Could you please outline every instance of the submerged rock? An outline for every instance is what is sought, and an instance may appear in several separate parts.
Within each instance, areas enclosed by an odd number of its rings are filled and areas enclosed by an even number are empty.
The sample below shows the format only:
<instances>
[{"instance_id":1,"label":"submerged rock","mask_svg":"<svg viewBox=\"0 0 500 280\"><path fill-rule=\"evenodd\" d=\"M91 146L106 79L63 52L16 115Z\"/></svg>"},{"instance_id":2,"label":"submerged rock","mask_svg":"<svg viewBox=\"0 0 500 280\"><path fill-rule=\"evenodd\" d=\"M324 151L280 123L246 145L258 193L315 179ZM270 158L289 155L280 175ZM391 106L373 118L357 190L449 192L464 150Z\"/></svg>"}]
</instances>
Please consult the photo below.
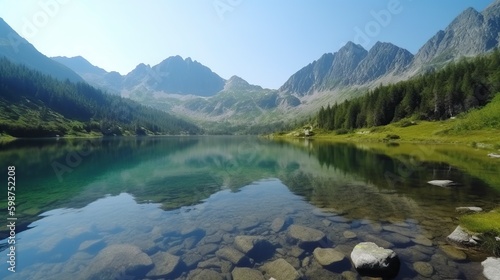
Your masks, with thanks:
<instances>
[{"instance_id":1,"label":"submerged rock","mask_svg":"<svg viewBox=\"0 0 500 280\"><path fill-rule=\"evenodd\" d=\"M434 269L432 265L426 262L415 262L413 265L414 270L419 274L424 277L426 277L428 278L432 276L434 272Z\"/></svg>"},{"instance_id":2,"label":"submerged rock","mask_svg":"<svg viewBox=\"0 0 500 280\"><path fill-rule=\"evenodd\" d=\"M207 269L197 269L191 272L190 272L187 279L192 280L224 280L225 278L219 273L213 270Z\"/></svg>"},{"instance_id":3,"label":"submerged rock","mask_svg":"<svg viewBox=\"0 0 500 280\"><path fill-rule=\"evenodd\" d=\"M265 280L264 276L263 275L260 271L248 268L235 267L231 274L233 278L233 280Z\"/></svg>"},{"instance_id":4,"label":"submerged rock","mask_svg":"<svg viewBox=\"0 0 500 280\"><path fill-rule=\"evenodd\" d=\"M276 233L281 231L286 228L287 224L290 224L290 219L286 219L279 217L275 219L274 219L271 225L271 230Z\"/></svg>"},{"instance_id":5,"label":"submerged rock","mask_svg":"<svg viewBox=\"0 0 500 280\"><path fill-rule=\"evenodd\" d=\"M351 259L356 269L362 276L379 277L384 277L393 278L398 274L400 266L400 260L394 251L389 249L385 249L376 245L375 243L369 242L362 242L355 246L351 254Z\"/></svg>"},{"instance_id":6,"label":"submerged rock","mask_svg":"<svg viewBox=\"0 0 500 280\"><path fill-rule=\"evenodd\" d=\"M99 253L86 268L82 274L82 279L116 279L125 276L144 276L153 266L153 260L136 246L123 244L119 244L117 245L111 245L103 249Z\"/></svg>"},{"instance_id":7,"label":"submerged rock","mask_svg":"<svg viewBox=\"0 0 500 280\"><path fill-rule=\"evenodd\" d=\"M159 252L151 257L154 263L154 267L147 275L147 277L158 278L162 277L164 278L169 276L173 274L178 267L180 263L180 257L170 254L166 252Z\"/></svg>"},{"instance_id":8,"label":"submerged rock","mask_svg":"<svg viewBox=\"0 0 500 280\"><path fill-rule=\"evenodd\" d=\"M248 257L247 257L241 252L231 247L225 247L220 249L216 252L216 256L220 258L221 259L226 260L237 266L247 266L251 264L251 262Z\"/></svg>"},{"instance_id":9,"label":"submerged rock","mask_svg":"<svg viewBox=\"0 0 500 280\"><path fill-rule=\"evenodd\" d=\"M342 261L345 259L345 255L342 253L334 249L330 248L316 248L313 252L313 254L315 258L318 262L320 264L323 266L329 266Z\"/></svg>"},{"instance_id":10,"label":"submerged rock","mask_svg":"<svg viewBox=\"0 0 500 280\"><path fill-rule=\"evenodd\" d=\"M452 242L460 245L469 246L474 246L478 244L473 238L473 237L466 232L461 226L457 226L455 230L449 235L447 237L448 240Z\"/></svg>"},{"instance_id":11,"label":"submerged rock","mask_svg":"<svg viewBox=\"0 0 500 280\"><path fill-rule=\"evenodd\" d=\"M273 278L276 280L296 280L300 279L300 274L296 271L294 267L284 259L281 258L274 261L267 263L262 266L263 271L266 273L266 278Z\"/></svg>"},{"instance_id":12,"label":"submerged rock","mask_svg":"<svg viewBox=\"0 0 500 280\"><path fill-rule=\"evenodd\" d=\"M312 246L326 239L326 235L322 232L318 230L298 225L291 225L288 230L288 236L293 240L298 242L300 247L305 247Z\"/></svg>"},{"instance_id":13,"label":"submerged rock","mask_svg":"<svg viewBox=\"0 0 500 280\"><path fill-rule=\"evenodd\" d=\"M274 253L274 246L268 241L264 238L260 236L237 236L234 241L234 245L236 249L237 249L243 253L248 257L256 259L258 261L264 260L270 258Z\"/></svg>"},{"instance_id":14,"label":"submerged rock","mask_svg":"<svg viewBox=\"0 0 500 280\"><path fill-rule=\"evenodd\" d=\"M459 261L465 260L467 257L467 255L462 251L452 246L448 245L444 245L440 246L440 248L448 257L454 260Z\"/></svg>"},{"instance_id":15,"label":"submerged rock","mask_svg":"<svg viewBox=\"0 0 500 280\"><path fill-rule=\"evenodd\" d=\"M483 275L489 280L500 280L500 258L498 258L488 257L486 260L481 263L483 267Z\"/></svg>"}]
</instances>

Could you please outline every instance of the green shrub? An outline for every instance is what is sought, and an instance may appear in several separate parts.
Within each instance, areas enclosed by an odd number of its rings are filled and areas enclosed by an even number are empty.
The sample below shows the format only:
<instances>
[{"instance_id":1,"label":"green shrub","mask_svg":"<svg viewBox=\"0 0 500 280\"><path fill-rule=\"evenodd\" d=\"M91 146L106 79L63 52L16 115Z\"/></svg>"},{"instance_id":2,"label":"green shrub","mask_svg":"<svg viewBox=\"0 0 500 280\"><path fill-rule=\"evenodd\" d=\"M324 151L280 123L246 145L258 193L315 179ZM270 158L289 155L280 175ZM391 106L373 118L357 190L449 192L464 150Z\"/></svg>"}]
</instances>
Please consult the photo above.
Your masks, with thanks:
<instances>
[{"instance_id":1,"label":"green shrub","mask_svg":"<svg viewBox=\"0 0 500 280\"><path fill-rule=\"evenodd\" d=\"M401 138L399 135L393 134L388 134L385 139L390 140L397 140Z\"/></svg>"}]
</instances>

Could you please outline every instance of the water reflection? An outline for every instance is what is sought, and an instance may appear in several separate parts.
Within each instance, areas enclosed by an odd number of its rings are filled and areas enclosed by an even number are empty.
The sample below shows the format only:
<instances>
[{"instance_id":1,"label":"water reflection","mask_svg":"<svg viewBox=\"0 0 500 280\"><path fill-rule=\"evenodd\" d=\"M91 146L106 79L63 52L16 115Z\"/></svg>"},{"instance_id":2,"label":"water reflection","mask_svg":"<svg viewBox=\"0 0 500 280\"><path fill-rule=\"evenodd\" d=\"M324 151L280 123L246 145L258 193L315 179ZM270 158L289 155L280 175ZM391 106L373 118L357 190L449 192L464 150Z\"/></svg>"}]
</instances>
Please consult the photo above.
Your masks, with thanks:
<instances>
[{"instance_id":1,"label":"water reflection","mask_svg":"<svg viewBox=\"0 0 500 280\"><path fill-rule=\"evenodd\" d=\"M321 230L328 236L323 246L334 247L347 255L358 241L374 241L395 249L403 258L402 275L412 278L417 275L411 265L415 260L430 262L436 267L451 265L458 273L447 272L446 277L469 277L480 268L477 263L468 262L460 268L436 247L455 226L455 207L473 205L489 209L500 203L500 193L489 183L499 179L495 167L490 165L485 170L486 177L474 176L457 167L463 166L446 164L433 158L426 161L410 153L393 153L406 147L389 147L390 151L344 144L307 141L292 143L245 137L164 137L160 138L130 138L78 140L17 141L1 147L0 166L15 165L18 179L18 234L22 243L22 273L10 278L15 279L47 279L47 274L63 277L76 273L89 276L96 272L83 268L89 266L99 271L92 263L101 251L113 244L129 244L137 247L151 259L178 257L180 265L169 276L184 277L201 266L214 267L218 273L228 273L220 250L231 247L236 237L242 235L262 236L273 244L275 255L248 265L258 269L267 261L282 257L307 277L332 277L344 271L322 271L313 263L303 264L311 252L298 253L296 245L287 238L286 229L290 224L298 224ZM447 189L430 186L425 183L433 179L449 179L459 183L459 187ZM276 218L284 219L286 226L277 231L271 230ZM461 152L461 159L473 163L473 168L464 170L481 170L479 160L467 160ZM435 148L433 154L453 157L452 152ZM55 161L71 170L58 175ZM145 265L145 273L153 273L152 267ZM354 272L351 267L341 269Z\"/></svg>"}]
</instances>

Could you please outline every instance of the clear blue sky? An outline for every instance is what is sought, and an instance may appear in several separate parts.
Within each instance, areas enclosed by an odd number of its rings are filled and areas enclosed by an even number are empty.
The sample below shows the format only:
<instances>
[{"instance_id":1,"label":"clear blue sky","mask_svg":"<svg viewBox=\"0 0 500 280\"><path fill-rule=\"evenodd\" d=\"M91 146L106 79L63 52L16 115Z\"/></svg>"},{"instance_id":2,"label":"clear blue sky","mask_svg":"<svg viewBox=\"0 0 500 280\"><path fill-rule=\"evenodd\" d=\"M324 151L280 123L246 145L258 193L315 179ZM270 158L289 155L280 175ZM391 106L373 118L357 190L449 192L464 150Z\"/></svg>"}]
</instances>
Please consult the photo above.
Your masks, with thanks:
<instances>
[{"instance_id":1,"label":"clear blue sky","mask_svg":"<svg viewBox=\"0 0 500 280\"><path fill-rule=\"evenodd\" d=\"M251 83L270 88L278 88L296 71L328 52L335 52L348 41L359 43L368 49L377 41L391 42L414 53L432 36L439 30L444 28L461 12L469 6L481 11L490 4L492 0L291 0L122 0L80 0L0 0L0 16L21 35L47 56L83 56L93 64L110 71L117 71L124 75L132 70L140 63L155 65L170 56L179 55L192 58L207 66L224 78L238 75Z\"/></svg>"}]
</instances>

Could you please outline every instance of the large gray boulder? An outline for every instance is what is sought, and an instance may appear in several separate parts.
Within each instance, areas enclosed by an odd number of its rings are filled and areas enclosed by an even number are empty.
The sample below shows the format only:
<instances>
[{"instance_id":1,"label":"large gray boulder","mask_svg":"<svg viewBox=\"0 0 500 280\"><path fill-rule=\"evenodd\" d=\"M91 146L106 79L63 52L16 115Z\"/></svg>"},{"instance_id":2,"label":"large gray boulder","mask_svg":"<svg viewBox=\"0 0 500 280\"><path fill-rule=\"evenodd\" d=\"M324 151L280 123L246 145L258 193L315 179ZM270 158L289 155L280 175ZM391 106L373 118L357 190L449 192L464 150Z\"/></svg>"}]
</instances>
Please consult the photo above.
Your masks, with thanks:
<instances>
[{"instance_id":1,"label":"large gray boulder","mask_svg":"<svg viewBox=\"0 0 500 280\"><path fill-rule=\"evenodd\" d=\"M461 226L457 226L455 230L449 235L447 237L448 240L452 242L460 245L469 246L474 246L478 244L473 238L473 237L464 230Z\"/></svg>"},{"instance_id":2,"label":"large gray boulder","mask_svg":"<svg viewBox=\"0 0 500 280\"><path fill-rule=\"evenodd\" d=\"M267 263L262 266L262 270L266 273L266 278L273 278L276 280L296 280L300 279L300 274L296 271L294 267L284 259L281 258L274 261Z\"/></svg>"},{"instance_id":3,"label":"large gray boulder","mask_svg":"<svg viewBox=\"0 0 500 280\"><path fill-rule=\"evenodd\" d=\"M351 254L351 259L356 269L362 276L377 277L383 277L392 278L398 275L400 265L400 260L394 251L389 249L385 249L376 245L375 243L369 242L362 242L355 246Z\"/></svg>"},{"instance_id":4,"label":"large gray boulder","mask_svg":"<svg viewBox=\"0 0 500 280\"><path fill-rule=\"evenodd\" d=\"M115 279L126 276L135 277L140 277L145 275L153 266L153 260L136 246L124 244L118 244L116 245L111 245L101 250L97 256L93 259L80 276L80 279Z\"/></svg>"},{"instance_id":5,"label":"large gray boulder","mask_svg":"<svg viewBox=\"0 0 500 280\"><path fill-rule=\"evenodd\" d=\"M288 237L295 242L297 242L300 247L309 247L313 246L315 247L321 242L326 240L326 235L322 232L318 230L311 228L299 225L291 225L288 229Z\"/></svg>"},{"instance_id":6,"label":"large gray boulder","mask_svg":"<svg viewBox=\"0 0 500 280\"><path fill-rule=\"evenodd\" d=\"M486 260L481 263L484 269L483 271L483 275L489 280L500 280L500 258L498 258L488 257Z\"/></svg>"}]
</instances>

